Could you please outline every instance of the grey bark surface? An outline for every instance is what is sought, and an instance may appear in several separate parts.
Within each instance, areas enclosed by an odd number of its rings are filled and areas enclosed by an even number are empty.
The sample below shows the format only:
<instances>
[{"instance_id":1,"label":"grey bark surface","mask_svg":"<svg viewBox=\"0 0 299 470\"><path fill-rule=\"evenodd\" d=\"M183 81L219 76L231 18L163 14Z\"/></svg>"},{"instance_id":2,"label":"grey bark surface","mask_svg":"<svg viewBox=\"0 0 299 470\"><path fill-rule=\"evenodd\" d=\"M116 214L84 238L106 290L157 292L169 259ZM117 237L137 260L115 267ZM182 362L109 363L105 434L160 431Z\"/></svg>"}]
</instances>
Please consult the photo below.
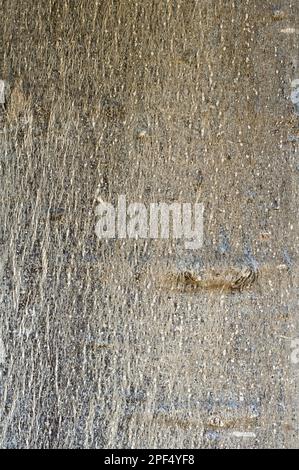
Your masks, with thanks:
<instances>
[{"instance_id":1,"label":"grey bark surface","mask_svg":"<svg viewBox=\"0 0 299 470\"><path fill-rule=\"evenodd\" d=\"M291 98L293 80L299 79L298 35L299 5L296 1L221 0L125 1L1 1L0 78L7 81L10 91L1 107L0 152L1 201L0 216L0 447L5 448L298 448L298 367L291 362L291 341L298 336L298 160L299 118ZM97 196L114 204L121 193L131 202L202 202L205 208L204 245L200 250L186 250L182 242L171 240L99 240L95 233ZM241 275L244 289L233 289Z\"/></svg>"}]
</instances>

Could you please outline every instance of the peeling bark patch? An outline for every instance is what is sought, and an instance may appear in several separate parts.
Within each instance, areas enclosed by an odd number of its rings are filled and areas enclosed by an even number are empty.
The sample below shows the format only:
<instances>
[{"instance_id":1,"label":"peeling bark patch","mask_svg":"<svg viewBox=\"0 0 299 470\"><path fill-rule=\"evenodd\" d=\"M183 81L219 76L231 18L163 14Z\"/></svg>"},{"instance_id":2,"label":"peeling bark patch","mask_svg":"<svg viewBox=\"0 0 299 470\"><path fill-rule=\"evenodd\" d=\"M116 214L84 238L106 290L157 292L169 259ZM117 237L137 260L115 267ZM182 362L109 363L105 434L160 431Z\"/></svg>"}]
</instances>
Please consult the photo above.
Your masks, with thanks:
<instances>
[{"instance_id":1,"label":"peeling bark patch","mask_svg":"<svg viewBox=\"0 0 299 470\"><path fill-rule=\"evenodd\" d=\"M240 292L252 286L257 279L258 275L257 270L248 266L240 268L236 267L222 268L213 268L204 270L200 273L194 273L187 271L176 273L167 272L163 280L163 286L172 290L184 292L199 292L202 290L229 291L238 291Z\"/></svg>"}]
</instances>

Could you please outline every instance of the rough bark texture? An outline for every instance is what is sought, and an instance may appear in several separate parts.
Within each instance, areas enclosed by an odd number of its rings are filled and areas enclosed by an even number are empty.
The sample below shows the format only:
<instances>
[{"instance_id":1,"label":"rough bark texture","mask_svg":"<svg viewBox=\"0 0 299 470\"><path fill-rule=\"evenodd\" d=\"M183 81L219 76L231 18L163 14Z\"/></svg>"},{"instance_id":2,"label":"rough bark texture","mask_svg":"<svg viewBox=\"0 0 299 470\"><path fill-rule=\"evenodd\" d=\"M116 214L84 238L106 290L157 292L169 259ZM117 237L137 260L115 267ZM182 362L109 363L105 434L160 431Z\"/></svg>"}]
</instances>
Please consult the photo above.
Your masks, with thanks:
<instances>
[{"instance_id":1,"label":"rough bark texture","mask_svg":"<svg viewBox=\"0 0 299 470\"><path fill-rule=\"evenodd\" d=\"M297 367L290 360L292 338L298 337L298 227L297 223L299 118L291 101L292 81L299 78L299 3L295 1L225 0L117 1L0 0L1 78L10 85L10 94L1 108L0 153L1 200L0 217L0 444L2 448L181 448L298 447ZM204 247L197 251L186 250L180 241L126 240L99 241L95 234L95 210L98 196L113 203L121 193L131 202L202 202L205 207Z\"/></svg>"}]
</instances>

